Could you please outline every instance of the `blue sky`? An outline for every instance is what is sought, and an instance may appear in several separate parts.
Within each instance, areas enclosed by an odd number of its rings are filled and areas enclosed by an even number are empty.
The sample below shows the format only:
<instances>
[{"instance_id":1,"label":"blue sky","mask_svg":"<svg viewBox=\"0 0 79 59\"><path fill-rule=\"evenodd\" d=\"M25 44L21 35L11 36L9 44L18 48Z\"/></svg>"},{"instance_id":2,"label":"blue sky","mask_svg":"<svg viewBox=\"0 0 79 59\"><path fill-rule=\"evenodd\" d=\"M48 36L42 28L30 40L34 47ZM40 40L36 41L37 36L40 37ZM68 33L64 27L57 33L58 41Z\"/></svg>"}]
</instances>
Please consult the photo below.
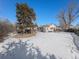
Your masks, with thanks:
<instances>
[{"instance_id":1,"label":"blue sky","mask_svg":"<svg viewBox=\"0 0 79 59\"><path fill-rule=\"evenodd\" d=\"M39 26L40 24L50 24L50 23L53 23L53 24L58 24L58 19L56 17L57 15L60 12L60 10L62 10L64 8L64 10L68 4L68 3L70 0L0 0L0 18L6 18L9 19L12 23L15 23L16 22L16 4L18 1L20 3L22 2L23 3L24 2L24 3L27 3L29 7L33 8L36 14L36 21ZM79 2L79 0L73 0L73 1ZM76 23L79 23L78 19ZM71 0L72 1L72 0Z\"/></svg>"}]
</instances>

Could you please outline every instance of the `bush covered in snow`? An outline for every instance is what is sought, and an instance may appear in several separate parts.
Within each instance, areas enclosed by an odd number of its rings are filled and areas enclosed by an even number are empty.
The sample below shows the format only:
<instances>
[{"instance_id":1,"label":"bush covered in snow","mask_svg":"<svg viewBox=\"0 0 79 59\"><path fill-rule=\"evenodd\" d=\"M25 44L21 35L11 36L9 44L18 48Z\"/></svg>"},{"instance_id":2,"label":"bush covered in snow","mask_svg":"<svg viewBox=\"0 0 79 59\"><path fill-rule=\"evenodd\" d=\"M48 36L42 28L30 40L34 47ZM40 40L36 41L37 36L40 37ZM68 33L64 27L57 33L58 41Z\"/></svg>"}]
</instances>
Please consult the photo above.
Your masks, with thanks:
<instances>
[{"instance_id":1,"label":"bush covered in snow","mask_svg":"<svg viewBox=\"0 0 79 59\"><path fill-rule=\"evenodd\" d=\"M67 32L71 32L74 33L79 36L79 29L77 29L73 28L75 29L71 28L63 31Z\"/></svg>"}]
</instances>

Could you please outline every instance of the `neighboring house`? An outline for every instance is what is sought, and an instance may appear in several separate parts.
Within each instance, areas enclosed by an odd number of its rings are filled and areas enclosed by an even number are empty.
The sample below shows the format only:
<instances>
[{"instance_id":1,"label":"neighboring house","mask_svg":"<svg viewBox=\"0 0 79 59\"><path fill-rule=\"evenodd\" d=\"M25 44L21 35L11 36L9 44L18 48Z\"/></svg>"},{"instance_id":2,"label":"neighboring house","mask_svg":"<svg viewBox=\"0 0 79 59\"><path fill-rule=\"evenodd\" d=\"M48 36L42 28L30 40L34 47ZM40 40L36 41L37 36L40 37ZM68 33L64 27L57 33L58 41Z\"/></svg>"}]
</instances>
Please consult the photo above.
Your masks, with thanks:
<instances>
[{"instance_id":1,"label":"neighboring house","mask_svg":"<svg viewBox=\"0 0 79 59\"><path fill-rule=\"evenodd\" d=\"M36 26L33 28L34 32L37 32L38 30L38 26Z\"/></svg>"},{"instance_id":2,"label":"neighboring house","mask_svg":"<svg viewBox=\"0 0 79 59\"><path fill-rule=\"evenodd\" d=\"M76 27L77 26L70 25L71 30L72 29L75 29Z\"/></svg>"},{"instance_id":3,"label":"neighboring house","mask_svg":"<svg viewBox=\"0 0 79 59\"><path fill-rule=\"evenodd\" d=\"M79 26L75 25L77 26L71 25L70 24L70 29L78 29L79 27Z\"/></svg>"},{"instance_id":4,"label":"neighboring house","mask_svg":"<svg viewBox=\"0 0 79 59\"><path fill-rule=\"evenodd\" d=\"M79 25L76 25L75 28L78 29L79 29Z\"/></svg>"},{"instance_id":5,"label":"neighboring house","mask_svg":"<svg viewBox=\"0 0 79 59\"><path fill-rule=\"evenodd\" d=\"M62 31L62 28L59 26L57 26L56 29L57 32Z\"/></svg>"},{"instance_id":6,"label":"neighboring house","mask_svg":"<svg viewBox=\"0 0 79 59\"><path fill-rule=\"evenodd\" d=\"M56 31L56 25L52 24L47 24L49 25L44 25L40 27L39 26L39 31L44 32L51 32Z\"/></svg>"}]
</instances>

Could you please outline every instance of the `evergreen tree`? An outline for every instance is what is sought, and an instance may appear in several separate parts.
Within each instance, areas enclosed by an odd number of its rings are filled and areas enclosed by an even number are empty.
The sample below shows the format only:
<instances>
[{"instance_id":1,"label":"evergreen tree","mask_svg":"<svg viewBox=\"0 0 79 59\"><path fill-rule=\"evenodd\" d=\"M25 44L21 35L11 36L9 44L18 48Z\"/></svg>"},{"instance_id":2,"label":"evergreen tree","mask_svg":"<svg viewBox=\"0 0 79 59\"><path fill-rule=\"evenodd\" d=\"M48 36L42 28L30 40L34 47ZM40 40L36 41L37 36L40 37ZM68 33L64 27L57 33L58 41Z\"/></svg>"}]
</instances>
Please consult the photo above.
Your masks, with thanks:
<instances>
[{"instance_id":1,"label":"evergreen tree","mask_svg":"<svg viewBox=\"0 0 79 59\"><path fill-rule=\"evenodd\" d=\"M30 9L27 4L23 3L19 4L18 2L16 5L16 15L18 23L17 22L18 26L17 27L21 33L24 33L25 29L30 28L30 32L32 27L33 29L34 21L36 20L36 16L34 11L31 7Z\"/></svg>"}]
</instances>

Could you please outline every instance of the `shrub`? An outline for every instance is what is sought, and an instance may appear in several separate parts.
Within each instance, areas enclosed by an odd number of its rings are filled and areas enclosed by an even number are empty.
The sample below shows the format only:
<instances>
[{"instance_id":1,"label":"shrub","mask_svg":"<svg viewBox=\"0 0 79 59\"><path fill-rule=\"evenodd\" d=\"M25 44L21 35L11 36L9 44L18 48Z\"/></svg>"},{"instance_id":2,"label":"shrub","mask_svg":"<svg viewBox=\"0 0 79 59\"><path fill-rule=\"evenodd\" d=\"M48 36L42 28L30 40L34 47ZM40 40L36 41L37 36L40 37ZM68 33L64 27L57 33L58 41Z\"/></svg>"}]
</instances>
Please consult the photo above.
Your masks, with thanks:
<instances>
[{"instance_id":1,"label":"shrub","mask_svg":"<svg viewBox=\"0 0 79 59\"><path fill-rule=\"evenodd\" d=\"M70 29L65 30L65 32L72 32L79 36L79 29L74 29L70 28Z\"/></svg>"},{"instance_id":2,"label":"shrub","mask_svg":"<svg viewBox=\"0 0 79 59\"><path fill-rule=\"evenodd\" d=\"M79 36L79 29L76 29L75 32L75 34Z\"/></svg>"},{"instance_id":3,"label":"shrub","mask_svg":"<svg viewBox=\"0 0 79 59\"><path fill-rule=\"evenodd\" d=\"M5 24L1 23L0 26L0 42L4 41L3 40L3 36L4 38L8 33L8 28L7 24Z\"/></svg>"},{"instance_id":4,"label":"shrub","mask_svg":"<svg viewBox=\"0 0 79 59\"><path fill-rule=\"evenodd\" d=\"M66 32L75 32L75 29L69 28L71 29L63 30Z\"/></svg>"},{"instance_id":5,"label":"shrub","mask_svg":"<svg viewBox=\"0 0 79 59\"><path fill-rule=\"evenodd\" d=\"M7 34L12 30L12 27L10 27L10 23L5 20L4 21L0 21L0 41L1 43L4 39L2 38L8 35Z\"/></svg>"}]
</instances>

